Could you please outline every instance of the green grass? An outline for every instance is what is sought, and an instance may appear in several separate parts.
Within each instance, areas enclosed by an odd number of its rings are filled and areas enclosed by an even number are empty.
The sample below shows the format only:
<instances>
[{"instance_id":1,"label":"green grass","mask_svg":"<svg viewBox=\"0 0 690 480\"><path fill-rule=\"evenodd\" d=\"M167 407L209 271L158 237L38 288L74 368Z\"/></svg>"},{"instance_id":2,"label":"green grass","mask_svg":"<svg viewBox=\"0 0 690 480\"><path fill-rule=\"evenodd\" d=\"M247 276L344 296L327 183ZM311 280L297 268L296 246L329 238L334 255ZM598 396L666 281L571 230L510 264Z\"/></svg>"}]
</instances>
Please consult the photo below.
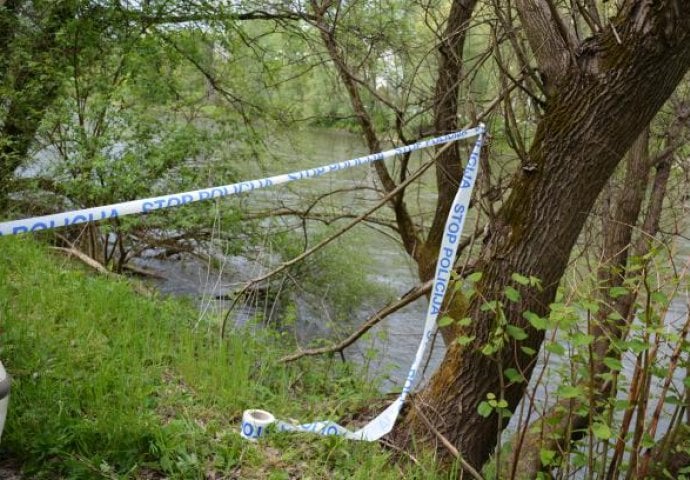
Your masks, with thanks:
<instances>
[{"instance_id":1,"label":"green grass","mask_svg":"<svg viewBox=\"0 0 690 480\"><path fill-rule=\"evenodd\" d=\"M302 435L276 434L255 444L244 442L238 434L239 420L245 407L266 408L284 418L294 417L307 421L318 418L338 419L371 403L376 394L371 385L362 381L355 368L332 358L312 359L285 366L276 360L291 347L289 340L270 330L235 331L225 341L191 330L198 316L193 306L176 299L148 299L135 293L128 282L104 279L52 253L28 237L0 238L0 356L14 380L8 417L0 448L0 458L18 466L27 478L396 478L436 478L432 467L396 465L379 445Z\"/></svg>"}]
</instances>

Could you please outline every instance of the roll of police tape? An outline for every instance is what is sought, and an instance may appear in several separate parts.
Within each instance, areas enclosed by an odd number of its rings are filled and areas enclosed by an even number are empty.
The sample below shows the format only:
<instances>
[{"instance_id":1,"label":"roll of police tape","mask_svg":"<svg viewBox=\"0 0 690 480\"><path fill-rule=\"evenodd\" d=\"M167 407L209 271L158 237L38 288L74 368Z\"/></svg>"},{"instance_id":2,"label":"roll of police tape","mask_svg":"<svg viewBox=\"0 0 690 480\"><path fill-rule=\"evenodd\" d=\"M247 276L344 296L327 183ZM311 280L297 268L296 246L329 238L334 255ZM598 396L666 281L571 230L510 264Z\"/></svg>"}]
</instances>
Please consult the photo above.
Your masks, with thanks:
<instances>
[{"instance_id":1,"label":"roll of police tape","mask_svg":"<svg viewBox=\"0 0 690 480\"><path fill-rule=\"evenodd\" d=\"M247 440L254 441L268 433L269 428L275 421L275 417L270 413L263 410L255 409L243 411L241 430L241 436Z\"/></svg>"},{"instance_id":2,"label":"roll of police tape","mask_svg":"<svg viewBox=\"0 0 690 480\"><path fill-rule=\"evenodd\" d=\"M417 374L433 337L436 327L437 317L441 310L443 300L448 289L454 262L467 215L472 193L479 170L479 158L484 138L484 127L482 123L479 127L479 134L459 183L459 187L451 207L444 229L444 233L435 272L431 296L427 311L422 337L415 356L399 396L385 410L363 427L354 432L331 421L320 421L297 425L279 420L276 421L277 431L309 432L321 435L339 435L351 440L376 441L391 431L399 415L400 410L411 391L417 378Z\"/></svg>"},{"instance_id":3,"label":"roll of police tape","mask_svg":"<svg viewBox=\"0 0 690 480\"><path fill-rule=\"evenodd\" d=\"M280 175L221 186L173 194L60 213L0 223L0 236L13 235L56 228L140 213L147 213L155 210L185 205L189 203L234 195L293 181L320 176L329 173L382 160L394 156L434 146L480 135L484 129L483 125L474 128L456 132L385 151L323 166Z\"/></svg>"}]
</instances>

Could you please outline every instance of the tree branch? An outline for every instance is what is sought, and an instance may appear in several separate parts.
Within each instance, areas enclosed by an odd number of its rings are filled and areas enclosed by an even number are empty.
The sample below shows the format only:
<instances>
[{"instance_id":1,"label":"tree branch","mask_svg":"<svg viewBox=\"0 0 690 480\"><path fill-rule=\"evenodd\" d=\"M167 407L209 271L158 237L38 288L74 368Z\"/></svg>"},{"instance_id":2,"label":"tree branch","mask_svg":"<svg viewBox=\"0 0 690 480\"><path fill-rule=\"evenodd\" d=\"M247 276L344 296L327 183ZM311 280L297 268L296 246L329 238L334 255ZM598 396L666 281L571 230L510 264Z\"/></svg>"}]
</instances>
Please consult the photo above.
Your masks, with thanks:
<instances>
[{"instance_id":1,"label":"tree branch","mask_svg":"<svg viewBox=\"0 0 690 480\"><path fill-rule=\"evenodd\" d=\"M547 94L553 93L553 88L567 72L569 64L575 59L575 41L574 34L566 27L551 0L517 0L518 12L526 35L533 52L542 75L542 79Z\"/></svg>"}]
</instances>

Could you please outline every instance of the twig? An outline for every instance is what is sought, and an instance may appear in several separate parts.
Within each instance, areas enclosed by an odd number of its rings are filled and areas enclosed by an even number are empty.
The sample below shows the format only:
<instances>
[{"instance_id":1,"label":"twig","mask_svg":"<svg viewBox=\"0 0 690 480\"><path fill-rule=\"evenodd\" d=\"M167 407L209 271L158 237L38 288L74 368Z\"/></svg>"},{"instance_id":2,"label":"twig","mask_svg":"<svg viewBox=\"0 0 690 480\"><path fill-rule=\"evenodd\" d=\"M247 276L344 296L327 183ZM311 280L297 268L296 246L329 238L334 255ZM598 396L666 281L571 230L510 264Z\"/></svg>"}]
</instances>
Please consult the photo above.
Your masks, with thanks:
<instances>
[{"instance_id":1,"label":"twig","mask_svg":"<svg viewBox=\"0 0 690 480\"><path fill-rule=\"evenodd\" d=\"M64 253L68 255L76 258L88 266L92 268L102 274L109 277L117 275L110 271L101 264L84 253L80 251L75 248L55 247L51 247L51 249Z\"/></svg>"},{"instance_id":2,"label":"twig","mask_svg":"<svg viewBox=\"0 0 690 480\"><path fill-rule=\"evenodd\" d=\"M68 255L76 258L88 266L102 274L108 278L124 278L124 277L109 270L101 264L84 253L74 248L57 247L50 247L51 249ZM130 282L135 291L140 294L146 296L150 296L151 292L145 285L138 283Z\"/></svg>"},{"instance_id":3,"label":"twig","mask_svg":"<svg viewBox=\"0 0 690 480\"><path fill-rule=\"evenodd\" d=\"M385 446L394 450L399 453L404 455L410 459L415 465L420 466L420 462L413 455L391 442L383 438L378 441Z\"/></svg>"}]
</instances>

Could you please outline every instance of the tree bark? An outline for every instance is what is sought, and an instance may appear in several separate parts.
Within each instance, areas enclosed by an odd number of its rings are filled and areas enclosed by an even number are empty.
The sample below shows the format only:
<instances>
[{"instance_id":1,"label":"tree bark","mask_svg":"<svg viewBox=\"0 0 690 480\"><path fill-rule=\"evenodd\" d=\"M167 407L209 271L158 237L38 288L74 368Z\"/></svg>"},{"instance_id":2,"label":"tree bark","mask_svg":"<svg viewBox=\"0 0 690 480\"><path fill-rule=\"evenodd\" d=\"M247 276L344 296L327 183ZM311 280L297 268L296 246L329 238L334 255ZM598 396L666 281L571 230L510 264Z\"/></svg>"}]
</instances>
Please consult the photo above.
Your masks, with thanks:
<instances>
[{"instance_id":1,"label":"tree bark","mask_svg":"<svg viewBox=\"0 0 690 480\"><path fill-rule=\"evenodd\" d=\"M582 437L589 423L590 417L604 409L606 399L613 395L613 383L606 381L602 374L611 372L604 362L605 356L620 359L621 353L613 348L615 341L626 335L635 296L633 292L613 298L609 294L611 288L623 286L627 276L628 261L632 247L632 236L640 214L652 165L648 158L649 127L647 127L633 145L627 157L625 176L614 199L611 215L606 215L602 229L603 243L600 262L597 273L600 303L601 307L595 316L590 333L594 338L590 372L591 378L580 379L591 394L592 401L586 406L580 398L560 401L537 420L528 426L515 442L515 447L502 466L502 476L506 478L533 479L543 468L539 455L541 448L558 452L566 451L569 443ZM654 237L658 228L659 214L654 208L653 198L647 211L649 231L644 231L642 235ZM634 251L633 255L641 255L647 252ZM654 219L649 222L649 214L654 215Z\"/></svg>"},{"instance_id":2,"label":"tree bark","mask_svg":"<svg viewBox=\"0 0 690 480\"><path fill-rule=\"evenodd\" d=\"M468 26L477 2L476 0L455 0L452 5L439 48L439 63L434 96L434 132L439 135L455 131L459 128L458 119L459 89L463 75L463 52ZM437 156L436 179L438 194L434 218L418 262L419 278L423 282L433 278L436 260L441 243L444 227L453 200L457 191L463 168L460 155L460 148L457 142Z\"/></svg>"},{"instance_id":3,"label":"tree bark","mask_svg":"<svg viewBox=\"0 0 690 480\"><path fill-rule=\"evenodd\" d=\"M415 400L441 433L450 440L473 467L481 468L497 444L498 433L506 426L495 412L486 418L477 414L478 405L491 393L507 401L509 411L514 411L524 393L526 382L505 385L501 374L507 367L515 368L529 379L535 359L519 347L524 346L539 350L544 332L533 329L521 316L526 309L545 316L567 264L571 250L598 195L627 150L674 90L690 66L690 2L671 0L650 2L629 1L612 24L623 41L619 44L610 28L578 46L578 57L570 62L555 82L557 86L549 97L529 153L532 169L518 171L513 179L511 194L490 227L490 238L483 248L476 268L484 274L477 287L480 294L474 298L467 312L474 322L467 330L476 339L466 347L453 343L447 351L441 366ZM486 300L501 300L507 321L524 329L529 336L521 342L510 340L506 347L490 357L479 351L492 337L495 314L481 308ZM433 437L414 410L410 410L393 434L399 444L432 443ZM511 275L516 272L541 279L543 290L527 289L512 282ZM509 302L504 295L505 286L511 284L522 292L521 302Z\"/></svg>"}]
</instances>

